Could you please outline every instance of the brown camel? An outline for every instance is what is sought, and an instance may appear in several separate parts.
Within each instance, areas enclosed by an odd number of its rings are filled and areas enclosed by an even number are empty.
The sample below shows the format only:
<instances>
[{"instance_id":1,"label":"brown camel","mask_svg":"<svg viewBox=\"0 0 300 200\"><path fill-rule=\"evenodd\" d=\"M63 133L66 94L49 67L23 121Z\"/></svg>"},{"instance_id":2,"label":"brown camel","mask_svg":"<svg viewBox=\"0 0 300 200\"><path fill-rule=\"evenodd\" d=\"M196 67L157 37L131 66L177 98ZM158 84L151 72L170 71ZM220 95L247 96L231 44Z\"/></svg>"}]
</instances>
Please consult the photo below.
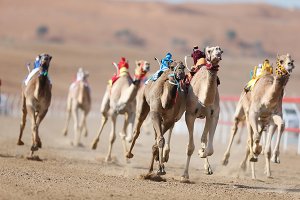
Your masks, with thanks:
<instances>
[{"instance_id":1,"label":"brown camel","mask_svg":"<svg viewBox=\"0 0 300 200\"><path fill-rule=\"evenodd\" d=\"M22 85L22 118L20 126L20 132L17 144L20 145L24 145L24 142L22 141L22 137L26 122L27 113L31 116L32 132L32 141L31 152L30 157L33 157L33 153L43 146L40 138L38 129L40 124L44 118L47 112L50 105L51 99L51 91L52 85L49 79L48 74L49 65L52 58L49 54L40 54L39 56L40 62L40 66L37 71L27 83Z\"/></svg>"},{"instance_id":2,"label":"brown camel","mask_svg":"<svg viewBox=\"0 0 300 200\"><path fill-rule=\"evenodd\" d=\"M65 127L63 131L64 136L68 135L67 134L71 113L72 112L74 123L74 131L75 135L73 145L76 146L81 145L80 143L80 139L81 133L85 133L84 134L86 137L88 133L87 131L86 118L90 110L91 106L91 101L90 88L88 84L87 79L89 75L89 73L84 71L81 67L77 73L77 80L70 85L67 102L67 118ZM82 113L82 116L80 125L79 126L78 119L78 113L81 109Z\"/></svg>"},{"instance_id":3,"label":"brown camel","mask_svg":"<svg viewBox=\"0 0 300 200\"><path fill-rule=\"evenodd\" d=\"M106 157L106 161L111 161L111 156L112 146L115 140L116 136L116 120L118 115L121 114L125 116L125 120L123 126L122 132L120 134L122 140L124 155L127 151L127 147L126 140L129 141L131 140L132 128L135 117L136 103L136 96L142 79L142 75L145 75L150 69L150 63L146 61L141 60L136 62L135 78L132 80L129 74L122 76L111 86L108 85L104 96L102 102L101 107L101 111L102 119L101 126L97 135L92 144L92 149L96 149L99 139L109 115L112 121L112 127L110 135L110 142L107 156ZM129 133L127 136L127 127L129 127Z\"/></svg>"},{"instance_id":4,"label":"brown camel","mask_svg":"<svg viewBox=\"0 0 300 200\"><path fill-rule=\"evenodd\" d=\"M240 167L244 168L248 157L251 163L252 173L252 178L256 179L255 173L254 162L257 162L257 159L262 150L262 146L259 144L262 132L264 129L269 127L266 144L264 150L266 162L265 172L269 178L271 175L270 169L271 147L271 138L278 124L278 133L277 144L274 150L273 160L279 163L279 144L282 133L284 129L284 123L282 119L282 98L284 89L289 79L291 73L294 68L294 63L289 54L285 55L277 56L277 60L276 75L267 74L261 77L257 82L250 95L250 105L247 107L243 107L245 113L248 132L248 142L246 156Z\"/></svg>"},{"instance_id":5,"label":"brown camel","mask_svg":"<svg viewBox=\"0 0 300 200\"><path fill-rule=\"evenodd\" d=\"M153 125L155 133L155 143L152 148L152 156L148 174L152 174L153 168L154 160L159 161L159 169L156 175L162 175L166 174L164 167L164 162L166 162L168 158L168 150L164 148L165 146L165 140L163 136L166 131L173 128L175 122L180 119L185 110L185 98L186 94L185 87L181 87L181 81L186 76L184 71L185 67L181 61L173 61L170 65L170 69L167 70L155 81L150 80L146 86L145 84L144 90L138 94L142 95L136 98L139 99L137 107L137 116L134 129L134 137L129 151L127 154L128 159L133 157L132 150L135 144L136 140L139 136L141 127L149 112ZM168 139L170 141L170 134Z\"/></svg>"},{"instance_id":6,"label":"brown camel","mask_svg":"<svg viewBox=\"0 0 300 200\"><path fill-rule=\"evenodd\" d=\"M205 162L204 167L206 171L209 175L213 173L208 160L208 156L212 155L214 151L213 146L213 139L217 124L219 116L220 109L219 102L219 94L217 84L217 72L219 67L219 63L223 52L219 46L214 47L208 47L205 49L206 59L207 64L201 67L191 80L186 102L186 109L185 118L189 133L189 140L187 150L187 159L183 175L182 174L181 180L184 182L189 181L189 174L188 172L191 155L193 154L195 148L193 135L194 127L194 123L197 118L203 119L206 118L205 122L205 126L202 134L201 141L201 146L199 152L200 158L205 158Z\"/></svg>"}]
</instances>

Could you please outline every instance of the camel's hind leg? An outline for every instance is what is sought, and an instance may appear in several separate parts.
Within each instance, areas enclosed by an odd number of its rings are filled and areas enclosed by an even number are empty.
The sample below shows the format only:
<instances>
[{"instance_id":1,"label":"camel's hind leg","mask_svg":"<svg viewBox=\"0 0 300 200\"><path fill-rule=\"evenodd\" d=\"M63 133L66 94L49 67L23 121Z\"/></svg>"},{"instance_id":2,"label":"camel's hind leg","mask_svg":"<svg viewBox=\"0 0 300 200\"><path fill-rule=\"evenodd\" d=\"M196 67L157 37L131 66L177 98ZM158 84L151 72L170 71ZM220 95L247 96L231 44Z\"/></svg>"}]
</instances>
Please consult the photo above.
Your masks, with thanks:
<instances>
[{"instance_id":1,"label":"camel's hind leg","mask_svg":"<svg viewBox=\"0 0 300 200\"><path fill-rule=\"evenodd\" d=\"M185 117L186 122L189 133L189 140L187 148L187 158L185 166L184 172L181 178L181 181L184 182L189 180L189 167L191 156L193 153L195 148L193 134L194 128L195 116L191 114L186 112Z\"/></svg>"},{"instance_id":2,"label":"camel's hind leg","mask_svg":"<svg viewBox=\"0 0 300 200\"><path fill-rule=\"evenodd\" d=\"M73 104L72 107L72 112L74 123L74 134L75 134L73 143L71 143L75 146L79 146L80 144L80 140L81 134L78 119L78 111L79 109L77 105Z\"/></svg>"},{"instance_id":3,"label":"camel's hind leg","mask_svg":"<svg viewBox=\"0 0 300 200\"><path fill-rule=\"evenodd\" d=\"M67 136L69 123L70 122L71 112L72 103L72 99L69 94L67 101L67 111L66 109L67 113L66 122L65 126L63 130L63 135L66 136Z\"/></svg>"},{"instance_id":4,"label":"camel's hind leg","mask_svg":"<svg viewBox=\"0 0 300 200\"><path fill-rule=\"evenodd\" d=\"M26 105L26 99L24 95L22 93L22 117L20 125L20 131L18 140L17 145L24 145L24 141L23 143L22 138L23 133L26 123L27 110Z\"/></svg>"},{"instance_id":5,"label":"camel's hind leg","mask_svg":"<svg viewBox=\"0 0 300 200\"><path fill-rule=\"evenodd\" d=\"M134 127L133 135L133 139L129 150L126 156L128 158L132 158L133 156L132 151L136 141L139 136L141 127L148 114L150 110L150 108L145 99L143 98L142 102L138 103L137 110L136 116L137 115Z\"/></svg>"},{"instance_id":6,"label":"camel's hind leg","mask_svg":"<svg viewBox=\"0 0 300 200\"><path fill-rule=\"evenodd\" d=\"M37 115L37 117L36 121L37 127L36 136L35 136L38 148L42 148L42 144L41 140L39 136L38 127L39 129L40 124L46 115L46 114L48 110L48 109L42 112L42 113Z\"/></svg>"},{"instance_id":7,"label":"camel's hind leg","mask_svg":"<svg viewBox=\"0 0 300 200\"><path fill-rule=\"evenodd\" d=\"M99 141L99 139L104 127L107 122L109 109L110 109L110 101L109 97L110 93L109 86L108 86L102 101L101 106L101 125L97 135L92 144L92 149L95 150Z\"/></svg>"},{"instance_id":8,"label":"camel's hind leg","mask_svg":"<svg viewBox=\"0 0 300 200\"><path fill-rule=\"evenodd\" d=\"M229 143L227 148L224 154L223 161L222 159L222 164L226 166L228 164L229 160L231 147L233 142L233 140L236 134L238 129L238 125L240 121L239 122L239 118L235 118L235 121L233 127L232 125L230 140L229 138Z\"/></svg>"},{"instance_id":9,"label":"camel's hind leg","mask_svg":"<svg viewBox=\"0 0 300 200\"><path fill-rule=\"evenodd\" d=\"M272 137L276 129L276 128L275 124L271 124L269 127L267 134L267 137L264 148L265 162L265 174L268 176L266 177L271 177L270 163L271 153L271 143Z\"/></svg>"},{"instance_id":10,"label":"camel's hind leg","mask_svg":"<svg viewBox=\"0 0 300 200\"><path fill-rule=\"evenodd\" d=\"M125 118L123 126L122 132L119 133L119 135L120 135L123 147L124 155L126 158L127 150L127 143L125 138L126 138L127 133L127 129L129 122L129 120L131 113L125 113Z\"/></svg>"},{"instance_id":11,"label":"camel's hind leg","mask_svg":"<svg viewBox=\"0 0 300 200\"><path fill-rule=\"evenodd\" d=\"M116 124L117 114L112 114L111 118L112 124L112 126L110 136L110 141L107 155L105 161L107 162L111 161L111 157L112 147L114 142L116 138Z\"/></svg>"},{"instance_id":12,"label":"camel's hind leg","mask_svg":"<svg viewBox=\"0 0 300 200\"><path fill-rule=\"evenodd\" d=\"M27 107L28 112L31 117L31 124L32 134L32 138L31 155L29 156L33 156L34 151L37 151L39 147L38 148L37 137L38 128L37 121L37 112L35 112L33 108L30 106Z\"/></svg>"}]
</instances>

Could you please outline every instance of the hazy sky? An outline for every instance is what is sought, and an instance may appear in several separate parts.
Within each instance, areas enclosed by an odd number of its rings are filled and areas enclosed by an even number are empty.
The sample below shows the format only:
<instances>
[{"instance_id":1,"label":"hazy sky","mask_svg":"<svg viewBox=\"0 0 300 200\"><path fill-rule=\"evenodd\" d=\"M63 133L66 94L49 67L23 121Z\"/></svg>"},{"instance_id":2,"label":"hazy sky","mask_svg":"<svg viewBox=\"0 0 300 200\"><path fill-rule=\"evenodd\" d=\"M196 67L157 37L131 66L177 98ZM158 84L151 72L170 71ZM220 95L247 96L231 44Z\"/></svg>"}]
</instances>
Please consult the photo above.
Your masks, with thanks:
<instances>
[{"instance_id":1,"label":"hazy sky","mask_svg":"<svg viewBox=\"0 0 300 200\"><path fill-rule=\"evenodd\" d=\"M300 8L300 0L160 0L160 1L164 1L173 3L190 2L197 2L216 3L253 3L268 3L273 5L285 7L290 8L295 7ZM159 0L155 0L158 1L159 1Z\"/></svg>"}]
</instances>

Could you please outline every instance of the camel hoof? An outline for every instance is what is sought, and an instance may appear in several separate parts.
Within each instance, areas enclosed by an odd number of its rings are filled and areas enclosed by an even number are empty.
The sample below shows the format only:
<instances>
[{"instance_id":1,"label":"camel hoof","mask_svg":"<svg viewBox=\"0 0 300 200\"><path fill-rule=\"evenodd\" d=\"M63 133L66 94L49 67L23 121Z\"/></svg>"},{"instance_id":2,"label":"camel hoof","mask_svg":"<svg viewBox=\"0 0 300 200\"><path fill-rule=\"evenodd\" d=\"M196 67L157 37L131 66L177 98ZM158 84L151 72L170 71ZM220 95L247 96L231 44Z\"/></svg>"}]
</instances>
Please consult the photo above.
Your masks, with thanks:
<instances>
[{"instance_id":1,"label":"camel hoof","mask_svg":"<svg viewBox=\"0 0 300 200\"><path fill-rule=\"evenodd\" d=\"M105 160L105 162L111 162L112 160L112 158L110 157L106 157Z\"/></svg>"},{"instance_id":2,"label":"camel hoof","mask_svg":"<svg viewBox=\"0 0 300 200\"><path fill-rule=\"evenodd\" d=\"M208 175L212 175L213 173L212 169L210 167L207 169L206 170L205 174Z\"/></svg>"},{"instance_id":3,"label":"camel hoof","mask_svg":"<svg viewBox=\"0 0 300 200\"><path fill-rule=\"evenodd\" d=\"M126 157L130 159L133 158L134 155L132 153L128 152L126 155Z\"/></svg>"},{"instance_id":4,"label":"camel hoof","mask_svg":"<svg viewBox=\"0 0 300 200\"><path fill-rule=\"evenodd\" d=\"M40 141L37 142L37 147L40 148L42 148L42 142Z\"/></svg>"},{"instance_id":5,"label":"camel hoof","mask_svg":"<svg viewBox=\"0 0 300 200\"><path fill-rule=\"evenodd\" d=\"M259 159L255 157L252 157L248 160L251 162L257 162L258 160Z\"/></svg>"},{"instance_id":6,"label":"camel hoof","mask_svg":"<svg viewBox=\"0 0 300 200\"><path fill-rule=\"evenodd\" d=\"M207 156L205 152L205 149L200 149L198 152L199 157L202 158L206 158Z\"/></svg>"},{"instance_id":7,"label":"camel hoof","mask_svg":"<svg viewBox=\"0 0 300 200\"><path fill-rule=\"evenodd\" d=\"M96 150L97 148L97 144L99 141L99 139L97 139L93 142L92 146L92 150Z\"/></svg>"},{"instance_id":8,"label":"camel hoof","mask_svg":"<svg viewBox=\"0 0 300 200\"><path fill-rule=\"evenodd\" d=\"M157 173L157 175L162 176L160 175L165 175L166 174L165 170L158 170Z\"/></svg>"},{"instance_id":9,"label":"camel hoof","mask_svg":"<svg viewBox=\"0 0 300 200\"><path fill-rule=\"evenodd\" d=\"M32 145L31 150L32 152L37 151L39 147L37 146L39 145L36 144Z\"/></svg>"},{"instance_id":10,"label":"camel hoof","mask_svg":"<svg viewBox=\"0 0 300 200\"><path fill-rule=\"evenodd\" d=\"M229 158L230 154L225 154L223 160L222 161L222 165L227 166L227 165L229 162Z\"/></svg>"},{"instance_id":11,"label":"camel hoof","mask_svg":"<svg viewBox=\"0 0 300 200\"><path fill-rule=\"evenodd\" d=\"M280 164L280 161L279 156L275 155L273 155L271 159L272 162L275 163Z\"/></svg>"},{"instance_id":12,"label":"camel hoof","mask_svg":"<svg viewBox=\"0 0 300 200\"><path fill-rule=\"evenodd\" d=\"M24 142L20 140L18 140L17 145L24 145Z\"/></svg>"},{"instance_id":13,"label":"camel hoof","mask_svg":"<svg viewBox=\"0 0 300 200\"><path fill-rule=\"evenodd\" d=\"M182 183L191 183L189 179L189 176L187 175L182 175L180 181Z\"/></svg>"}]
</instances>

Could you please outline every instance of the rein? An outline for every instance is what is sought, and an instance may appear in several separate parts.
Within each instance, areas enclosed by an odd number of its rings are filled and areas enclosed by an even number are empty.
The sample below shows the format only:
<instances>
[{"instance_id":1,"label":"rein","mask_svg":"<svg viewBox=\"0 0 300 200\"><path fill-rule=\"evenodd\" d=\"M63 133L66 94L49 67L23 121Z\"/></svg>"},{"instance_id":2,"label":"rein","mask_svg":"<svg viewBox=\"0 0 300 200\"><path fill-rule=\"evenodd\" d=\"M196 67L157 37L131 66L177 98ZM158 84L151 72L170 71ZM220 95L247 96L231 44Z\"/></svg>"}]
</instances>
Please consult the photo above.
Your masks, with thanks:
<instances>
[{"instance_id":1,"label":"rein","mask_svg":"<svg viewBox=\"0 0 300 200\"><path fill-rule=\"evenodd\" d=\"M173 85L176 85L177 86L177 90L179 90L183 92L183 89L181 87L180 81L177 80L175 72L179 65L178 63L174 69L173 68L173 73L168 75L168 77L173 77L173 78L175 82L174 82L169 79L168 80L169 83Z\"/></svg>"}]
</instances>

